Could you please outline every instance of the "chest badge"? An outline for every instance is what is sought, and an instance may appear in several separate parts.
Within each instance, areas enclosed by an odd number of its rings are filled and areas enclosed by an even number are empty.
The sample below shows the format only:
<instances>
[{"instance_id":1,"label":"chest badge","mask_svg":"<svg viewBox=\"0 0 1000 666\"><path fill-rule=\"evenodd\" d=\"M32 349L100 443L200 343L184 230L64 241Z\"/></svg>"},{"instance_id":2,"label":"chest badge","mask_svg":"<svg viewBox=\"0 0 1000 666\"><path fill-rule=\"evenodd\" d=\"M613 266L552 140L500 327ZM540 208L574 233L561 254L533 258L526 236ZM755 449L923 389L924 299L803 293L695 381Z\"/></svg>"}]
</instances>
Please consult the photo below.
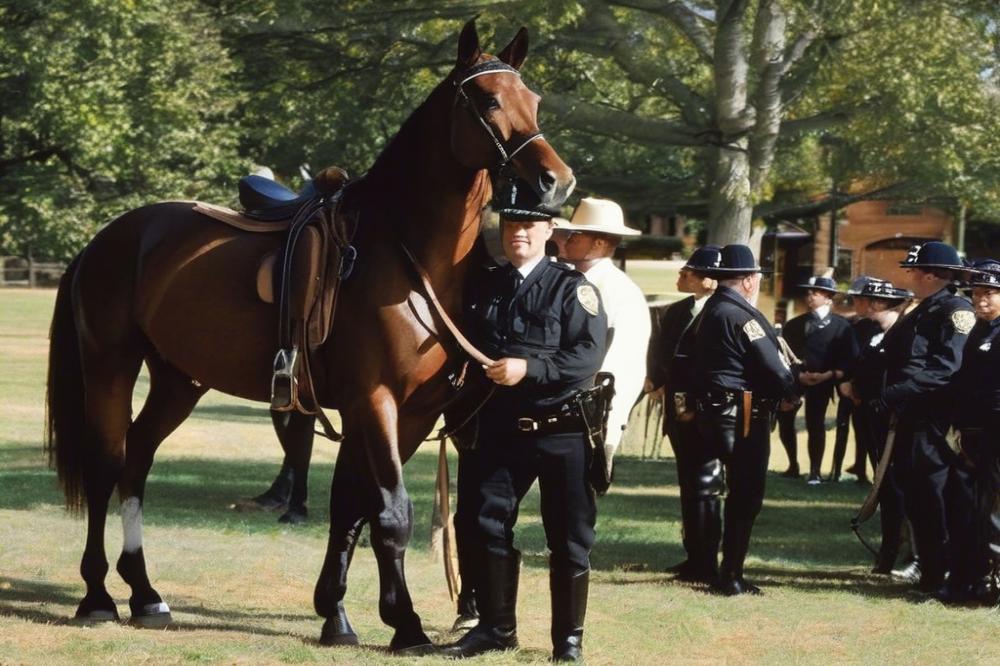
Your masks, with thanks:
<instances>
[{"instance_id":1,"label":"chest badge","mask_svg":"<svg viewBox=\"0 0 1000 666\"><path fill-rule=\"evenodd\" d=\"M762 327L755 319L748 320L743 328L743 331L747 336L750 342L753 342L761 338L765 337L765 333Z\"/></svg>"},{"instance_id":2,"label":"chest badge","mask_svg":"<svg viewBox=\"0 0 1000 666\"><path fill-rule=\"evenodd\" d=\"M957 310L951 314L951 320L957 332L964 335L968 334L972 329L975 323L975 316L972 312L964 310Z\"/></svg>"},{"instance_id":3,"label":"chest badge","mask_svg":"<svg viewBox=\"0 0 1000 666\"><path fill-rule=\"evenodd\" d=\"M587 284L583 284L578 286L576 291L577 299L585 310L591 315L597 315L599 311L599 299L593 286Z\"/></svg>"}]
</instances>

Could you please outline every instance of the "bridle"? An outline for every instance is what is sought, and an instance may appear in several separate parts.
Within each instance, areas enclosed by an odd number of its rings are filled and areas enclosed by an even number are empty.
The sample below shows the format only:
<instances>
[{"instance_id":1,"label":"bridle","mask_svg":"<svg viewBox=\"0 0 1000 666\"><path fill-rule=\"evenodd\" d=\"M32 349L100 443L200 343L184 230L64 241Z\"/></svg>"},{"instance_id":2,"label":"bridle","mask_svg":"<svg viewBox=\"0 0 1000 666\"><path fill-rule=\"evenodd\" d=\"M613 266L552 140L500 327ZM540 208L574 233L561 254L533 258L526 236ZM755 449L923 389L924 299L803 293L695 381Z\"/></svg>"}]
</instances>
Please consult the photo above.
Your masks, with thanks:
<instances>
[{"instance_id":1,"label":"bridle","mask_svg":"<svg viewBox=\"0 0 1000 666\"><path fill-rule=\"evenodd\" d=\"M536 140L545 138L542 133L538 132L528 137L514 149L508 152L492 127L483 117L464 89L464 85L471 80L482 75L500 73L510 73L520 77L520 72L513 67L499 60L488 60L471 67L456 77L455 82L456 89L455 104L459 104L465 108L485 131L499 153L500 161L496 168L498 174L506 170L516 155L529 144Z\"/></svg>"}]
</instances>

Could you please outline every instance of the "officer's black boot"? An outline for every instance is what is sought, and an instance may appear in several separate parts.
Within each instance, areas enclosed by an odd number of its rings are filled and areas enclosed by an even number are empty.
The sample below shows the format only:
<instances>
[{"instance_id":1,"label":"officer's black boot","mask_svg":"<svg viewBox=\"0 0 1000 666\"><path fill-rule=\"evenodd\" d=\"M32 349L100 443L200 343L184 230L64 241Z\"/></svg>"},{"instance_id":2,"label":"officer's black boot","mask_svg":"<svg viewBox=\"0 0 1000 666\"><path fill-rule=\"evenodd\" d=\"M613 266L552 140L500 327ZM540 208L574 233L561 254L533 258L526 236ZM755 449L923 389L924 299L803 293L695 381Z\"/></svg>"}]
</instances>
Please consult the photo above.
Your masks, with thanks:
<instances>
[{"instance_id":1,"label":"officer's black boot","mask_svg":"<svg viewBox=\"0 0 1000 666\"><path fill-rule=\"evenodd\" d=\"M748 550L753 523L752 519L735 519L731 516L728 516L723 543L723 557L716 589L720 593L726 596L734 596L744 594L761 595L761 589L745 580L743 576L743 565Z\"/></svg>"},{"instance_id":2,"label":"officer's black boot","mask_svg":"<svg viewBox=\"0 0 1000 666\"><path fill-rule=\"evenodd\" d=\"M582 661L582 640L589 588L589 571L575 572L559 567L550 569L550 582L552 617L551 635L553 646L552 660L558 662L570 662L577 663Z\"/></svg>"},{"instance_id":3,"label":"officer's black boot","mask_svg":"<svg viewBox=\"0 0 1000 666\"><path fill-rule=\"evenodd\" d=\"M895 547L883 542L879 550L878 556L875 565L872 570L872 574L891 575L896 561L898 557L898 542Z\"/></svg>"},{"instance_id":4,"label":"officer's black boot","mask_svg":"<svg viewBox=\"0 0 1000 666\"><path fill-rule=\"evenodd\" d=\"M718 552L721 535L721 502L717 496L708 498L699 498L693 505L693 551L691 555L691 560L694 564L691 573L687 576L677 576L682 580L710 584L714 584L718 577Z\"/></svg>"},{"instance_id":5,"label":"officer's black boot","mask_svg":"<svg viewBox=\"0 0 1000 666\"><path fill-rule=\"evenodd\" d=\"M487 551L484 557L482 574L477 581L476 597L480 615L480 623L455 643L445 648L443 654L450 657L465 658L488 652L514 649L518 645L516 631L516 604L520 563L520 555L516 550L503 556Z\"/></svg>"},{"instance_id":6,"label":"officer's black boot","mask_svg":"<svg viewBox=\"0 0 1000 666\"><path fill-rule=\"evenodd\" d=\"M698 529L695 523L696 502L692 501L690 497L682 496L681 505L682 539L683 547L687 556L683 561L666 569L667 573L674 573L679 580L691 580L691 577L697 574L697 558L696 553L698 546Z\"/></svg>"}]
</instances>

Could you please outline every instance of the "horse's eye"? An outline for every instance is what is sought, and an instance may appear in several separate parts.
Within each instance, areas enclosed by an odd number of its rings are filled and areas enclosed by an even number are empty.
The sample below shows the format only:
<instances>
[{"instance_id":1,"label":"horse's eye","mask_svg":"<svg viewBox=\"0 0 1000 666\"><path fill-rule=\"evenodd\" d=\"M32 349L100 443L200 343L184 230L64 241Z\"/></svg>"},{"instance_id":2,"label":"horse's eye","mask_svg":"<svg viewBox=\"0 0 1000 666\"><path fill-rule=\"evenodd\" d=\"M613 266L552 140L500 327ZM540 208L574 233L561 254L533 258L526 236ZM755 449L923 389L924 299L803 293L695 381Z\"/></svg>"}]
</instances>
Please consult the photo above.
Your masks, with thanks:
<instances>
[{"instance_id":1,"label":"horse's eye","mask_svg":"<svg viewBox=\"0 0 1000 666\"><path fill-rule=\"evenodd\" d=\"M500 103L495 97L491 96L485 99L485 110L490 111L495 110L500 108Z\"/></svg>"}]
</instances>

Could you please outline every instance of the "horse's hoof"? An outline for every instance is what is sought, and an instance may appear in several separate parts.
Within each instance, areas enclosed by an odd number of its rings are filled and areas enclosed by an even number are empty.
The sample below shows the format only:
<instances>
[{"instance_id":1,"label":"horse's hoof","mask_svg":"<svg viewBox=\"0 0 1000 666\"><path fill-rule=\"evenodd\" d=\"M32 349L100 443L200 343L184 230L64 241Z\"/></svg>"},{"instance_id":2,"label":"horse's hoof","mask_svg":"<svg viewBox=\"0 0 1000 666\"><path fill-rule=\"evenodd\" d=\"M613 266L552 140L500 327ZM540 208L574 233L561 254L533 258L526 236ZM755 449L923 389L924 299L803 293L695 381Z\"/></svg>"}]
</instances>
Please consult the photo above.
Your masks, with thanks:
<instances>
[{"instance_id":1,"label":"horse's hoof","mask_svg":"<svg viewBox=\"0 0 1000 666\"><path fill-rule=\"evenodd\" d=\"M394 650L393 653L398 656L418 657L423 656L428 656L441 654L441 649L432 643L427 643L425 644Z\"/></svg>"},{"instance_id":2,"label":"horse's hoof","mask_svg":"<svg viewBox=\"0 0 1000 666\"><path fill-rule=\"evenodd\" d=\"M306 523L308 517L308 513L305 507L300 508L290 508L279 517L278 522L281 523L295 525Z\"/></svg>"},{"instance_id":3,"label":"horse's hoof","mask_svg":"<svg viewBox=\"0 0 1000 666\"><path fill-rule=\"evenodd\" d=\"M167 627L172 622L172 618L169 607L166 603L160 601L147 604L140 607L135 607L130 604L132 612L130 620L130 624L137 627L155 629Z\"/></svg>"},{"instance_id":4,"label":"horse's hoof","mask_svg":"<svg viewBox=\"0 0 1000 666\"><path fill-rule=\"evenodd\" d=\"M270 496L265 494L252 498L242 498L236 501L230 508L240 512L254 512L259 511L274 512L287 510L288 506L287 501L277 497Z\"/></svg>"},{"instance_id":5,"label":"horse's hoof","mask_svg":"<svg viewBox=\"0 0 1000 666\"><path fill-rule=\"evenodd\" d=\"M109 622L119 622L120 618L116 610L95 610L87 612L82 612L78 610L71 623L84 625L101 624Z\"/></svg>"},{"instance_id":6,"label":"horse's hoof","mask_svg":"<svg viewBox=\"0 0 1000 666\"><path fill-rule=\"evenodd\" d=\"M112 598L106 593L92 596L88 594L80 603L75 614L74 622L82 624L94 624L120 621L116 606Z\"/></svg>"},{"instance_id":7,"label":"horse's hoof","mask_svg":"<svg viewBox=\"0 0 1000 666\"><path fill-rule=\"evenodd\" d=\"M437 648L423 631L418 629L416 632L409 632L403 635L397 630L390 643L389 648L393 653L411 655L431 654L437 651Z\"/></svg>"},{"instance_id":8,"label":"horse's hoof","mask_svg":"<svg viewBox=\"0 0 1000 666\"><path fill-rule=\"evenodd\" d=\"M324 623L319 641L321 645L330 646L358 646L360 643L357 635L347 621L345 616L343 622L339 621L335 618L328 619Z\"/></svg>"}]
</instances>

